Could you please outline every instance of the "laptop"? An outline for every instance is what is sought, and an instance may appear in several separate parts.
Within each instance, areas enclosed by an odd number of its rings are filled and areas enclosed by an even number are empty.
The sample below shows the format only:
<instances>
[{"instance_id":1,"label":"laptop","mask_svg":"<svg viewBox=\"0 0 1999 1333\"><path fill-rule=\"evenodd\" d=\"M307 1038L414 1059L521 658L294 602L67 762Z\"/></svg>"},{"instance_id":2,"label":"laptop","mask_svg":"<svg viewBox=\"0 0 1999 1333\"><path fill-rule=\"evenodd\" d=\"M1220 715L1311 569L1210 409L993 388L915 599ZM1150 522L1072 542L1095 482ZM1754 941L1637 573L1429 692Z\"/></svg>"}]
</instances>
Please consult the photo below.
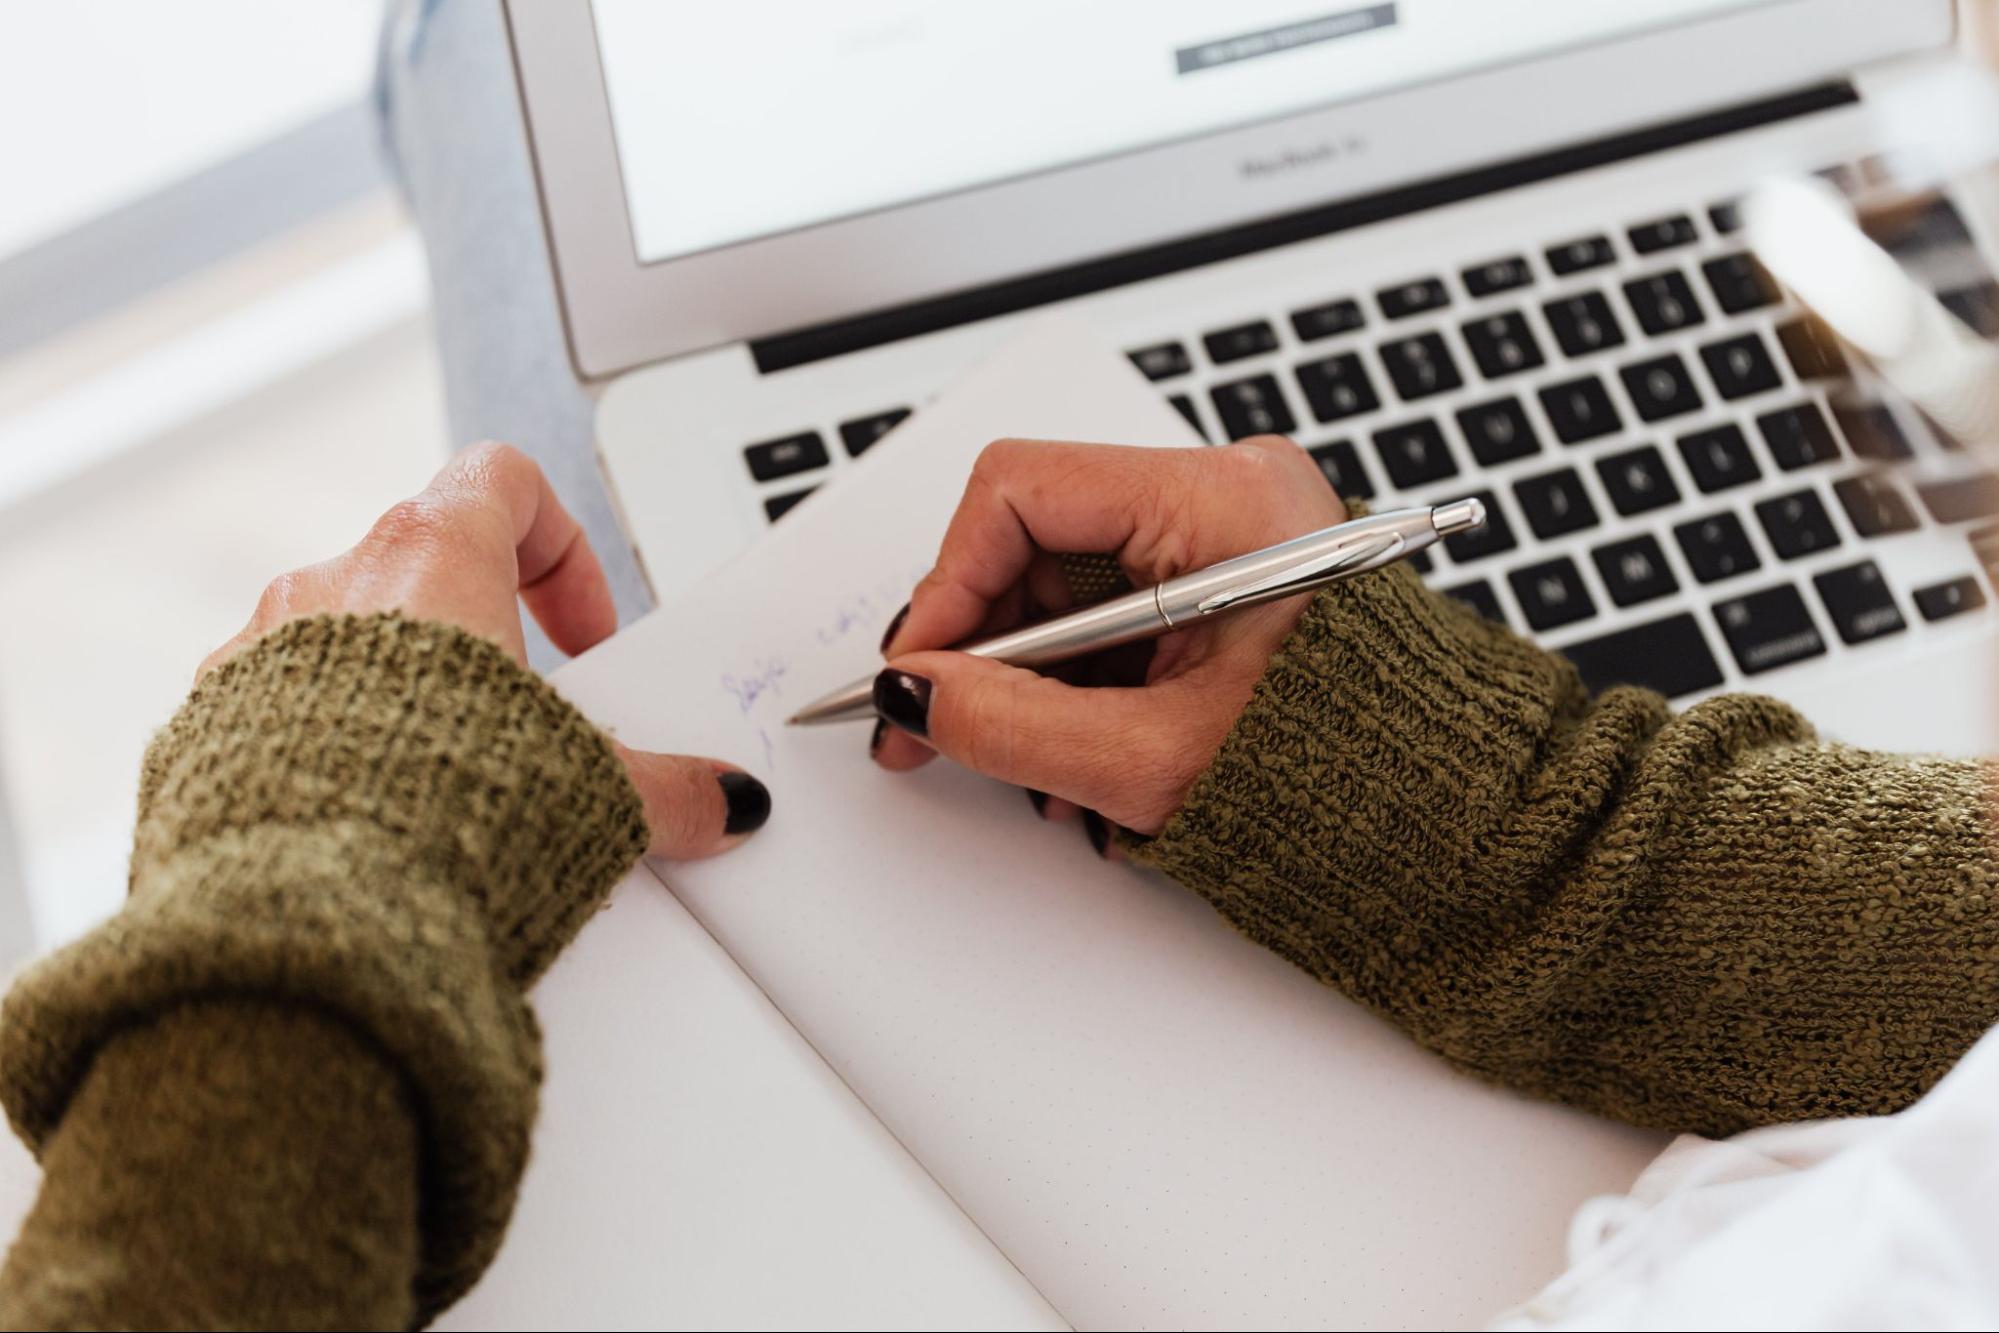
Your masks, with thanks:
<instances>
[{"instance_id":1,"label":"laptop","mask_svg":"<svg viewBox=\"0 0 1999 1333\"><path fill-rule=\"evenodd\" d=\"M1589 684L1646 683L1682 701L1749 688L1793 700L1840 739L1898 749L1983 752L1995 743L1993 474L1857 368L1746 254L1737 200L1760 179L1812 171L1857 194L1886 181L1899 159L1877 99L1957 57L1951 0L1485 0L957 5L871 0L672 6L625 0L557 5L514 1L509 24L574 368L598 390L598 449L653 592L669 600L782 523L931 396L1040 313L1060 309L1093 325L1209 443L1276 431L1308 448L1338 491L1380 507L1478 495L1491 518L1423 563L1432 585L1572 658ZM1999 333L1982 217L1940 193L1896 232L1895 250L1964 319Z\"/></svg>"}]
</instances>

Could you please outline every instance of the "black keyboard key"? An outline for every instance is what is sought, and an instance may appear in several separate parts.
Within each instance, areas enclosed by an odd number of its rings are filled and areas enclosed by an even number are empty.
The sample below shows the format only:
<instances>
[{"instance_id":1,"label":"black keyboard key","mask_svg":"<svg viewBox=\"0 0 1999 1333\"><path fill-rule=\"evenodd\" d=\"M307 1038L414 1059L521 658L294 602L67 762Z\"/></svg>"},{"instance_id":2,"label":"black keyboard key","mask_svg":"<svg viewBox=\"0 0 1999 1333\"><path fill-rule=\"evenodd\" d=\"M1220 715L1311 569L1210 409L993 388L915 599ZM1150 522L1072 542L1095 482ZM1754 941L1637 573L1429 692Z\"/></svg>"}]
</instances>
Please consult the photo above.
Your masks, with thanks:
<instances>
[{"instance_id":1,"label":"black keyboard key","mask_svg":"<svg viewBox=\"0 0 1999 1333\"><path fill-rule=\"evenodd\" d=\"M1274 377L1265 374L1214 386L1209 392L1228 439L1232 441L1262 434L1288 434L1295 430L1296 422Z\"/></svg>"},{"instance_id":2,"label":"black keyboard key","mask_svg":"<svg viewBox=\"0 0 1999 1333\"><path fill-rule=\"evenodd\" d=\"M1742 230L1743 220L1739 202L1731 200L1715 204L1708 211L1709 220L1718 234L1730 235Z\"/></svg>"},{"instance_id":3,"label":"black keyboard key","mask_svg":"<svg viewBox=\"0 0 1999 1333\"><path fill-rule=\"evenodd\" d=\"M1324 423L1339 420L1372 411L1380 406L1380 400L1358 354L1347 352L1300 365L1297 370L1298 381L1317 420Z\"/></svg>"},{"instance_id":4,"label":"black keyboard key","mask_svg":"<svg viewBox=\"0 0 1999 1333\"><path fill-rule=\"evenodd\" d=\"M815 487L780 495L769 497L764 500L764 507L768 520L774 523L814 491Z\"/></svg>"},{"instance_id":5,"label":"black keyboard key","mask_svg":"<svg viewBox=\"0 0 1999 1333\"><path fill-rule=\"evenodd\" d=\"M1597 693L1616 685L1637 685L1674 698L1721 685L1724 676L1698 623L1690 613L1682 613L1661 620L1570 645L1561 650L1577 668L1586 688Z\"/></svg>"},{"instance_id":6,"label":"black keyboard key","mask_svg":"<svg viewBox=\"0 0 1999 1333\"><path fill-rule=\"evenodd\" d=\"M1981 336L1989 339L1999 335L1999 285L1988 280L1938 293L1938 299L1951 313Z\"/></svg>"},{"instance_id":7,"label":"black keyboard key","mask_svg":"<svg viewBox=\"0 0 1999 1333\"><path fill-rule=\"evenodd\" d=\"M1550 386L1540 390L1539 396L1558 438L1565 444L1574 444L1616 433L1622 429L1623 423L1602 382L1594 375Z\"/></svg>"},{"instance_id":8,"label":"black keyboard key","mask_svg":"<svg viewBox=\"0 0 1999 1333\"><path fill-rule=\"evenodd\" d=\"M842 423L838 430L849 456L859 457L896 426L912 414L909 408L897 408L867 417Z\"/></svg>"},{"instance_id":9,"label":"black keyboard key","mask_svg":"<svg viewBox=\"0 0 1999 1333\"><path fill-rule=\"evenodd\" d=\"M1517 539L1495 496L1488 490L1471 495L1482 503L1486 515L1485 522L1480 527L1452 534L1443 540L1447 552L1457 563L1468 563L1513 549L1517 546Z\"/></svg>"},{"instance_id":10,"label":"black keyboard key","mask_svg":"<svg viewBox=\"0 0 1999 1333\"><path fill-rule=\"evenodd\" d=\"M1201 420L1191 397L1185 394L1175 394L1168 399L1171 404L1204 440L1211 440L1207 428Z\"/></svg>"},{"instance_id":11,"label":"black keyboard key","mask_svg":"<svg viewBox=\"0 0 1999 1333\"><path fill-rule=\"evenodd\" d=\"M1622 368L1620 375L1635 408L1643 420L1652 422L1699 410L1702 405L1700 394L1683 360L1675 353Z\"/></svg>"},{"instance_id":12,"label":"black keyboard key","mask_svg":"<svg viewBox=\"0 0 1999 1333\"><path fill-rule=\"evenodd\" d=\"M1382 290L1377 293L1377 301L1385 317L1394 320L1441 308L1449 303L1449 295L1442 278L1433 277L1413 281Z\"/></svg>"},{"instance_id":13,"label":"black keyboard key","mask_svg":"<svg viewBox=\"0 0 1999 1333\"><path fill-rule=\"evenodd\" d=\"M1741 670L1750 676L1825 653L1825 644L1798 590L1788 584L1716 604L1715 616Z\"/></svg>"},{"instance_id":14,"label":"black keyboard key","mask_svg":"<svg viewBox=\"0 0 1999 1333\"><path fill-rule=\"evenodd\" d=\"M1545 256L1552 272L1559 276L1565 276L1615 263L1616 257L1609 237L1598 235L1579 239L1549 248Z\"/></svg>"},{"instance_id":15,"label":"black keyboard key","mask_svg":"<svg viewBox=\"0 0 1999 1333\"><path fill-rule=\"evenodd\" d=\"M1433 332L1383 344L1378 350L1399 395L1406 401L1414 401L1458 388L1462 383L1462 377L1441 335Z\"/></svg>"},{"instance_id":16,"label":"black keyboard key","mask_svg":"<svg viewBox=\"0 0 1999 1333\"><path fill-rule=\"evenodd\" d=\"M1549 302L1544 307L1544 312L1563 352L1572 359L1622 345L1627 337L1607 298L1600 292L1591 291Z\"/></svg>"},{"instance_id":17,"label":"black keyboard key","mask_svg":"<svg viewBox=\"0 0 1999 1333\"><path fill-rule=\"evenodd\" d=\"M1530 528L1541 538L1550 539L1596 525L1601 520L1578 475L1572 468L1523 479L1515 484L1514 492Z\"/></svg>"},{"instance_id":18,"label":"black keyboard key","mask_svg":"<svg viewBox=\"0 0 1999 1333\"><path fill-rule=\"evenodd\" d=\"M1818 321L1800 317L1779 326L1777 330L1780 343L1798 378L1807 381L1819 379L1845 379L1849 373L1847 361L1834 336Z\"/></svg>"},{"instance_id":19,"label":"black keyboard key","mask_svg":"<svg viewBox=\"0 0 1999 1333\"><path fill-rule=\"evenodd\" d=\"M1780 289L1764 268L1748 253L1734 253L1710 260L1702 265L1702 271L1722 313L1733 315L1775 304L1781 297Z\"/></svg>"},{"instance_id":20,"label":"black keyboard key","mask_svg":"<svg viewBox=\"0 0 1999 1333\"><path fill-rule=\"evenodd\" d=\"M1278 346L1277 334L1268 322L1261 320L1205 334L1203 340L1209 358L1218 365L1270 352Z\"/></svg>"},{"instance_id":21,"label":"black keyboard key","mask_svg":"<svg viewBox=\"0 0 1999 1333\"><path fill-rule=\"evenodd\" d=\"M1734 400L1777 389L1782 383L1778 369L1770 357L1760 334L1751 332L1704 347L1701 351L1702 360L1716 389L1725 400Z\"/></svg>"},{"instance_id":22,"label":"black keyboard key","mask_svg":"<svg viewBox=\"0 0 1999 1333\"><path fill-rule=\"evenodd\" d=\"M1355 446L1351 441L1341 440L1312 447L1309 452L1336 493L1346 499L1369 499L1375 494L1374 487L1361 462Z\"/></svg>"},{"instance_id":23,"label":"black keyboard key","mask_svg":"<svg viewBox=\"0 0 1999 1333\"><path fill-rule=\"evenodd\" d=\"M1657 336L1700 324L1705 316L1685 275L1676 269L1627 283L1624 290L1640 326L1648 335Z\"/></svg>"},{"instance_id":24,"label":"black keyboard key","mask_svg":"<svg viewBox=\"0 0 1999 1333\"><path fill-rule=\"evenodd\" d=\"M1668 249L1692 244L1698 240L1698 233L1692 218L1683 214L1660 219L1629 228L1628 236L1634 251L1640 255L1647 255Z\"/></svg>"},{"instance_id":25,"label":"black keyboard key","mask_svg":"<svg viewBox=\"0 0 1999 1333\"><path fill-rule=\"evenodd\" d=\"M1433 558L1428 550L1420 550L1407 557L1407 562L1417 573L1426 576L1432 573L1435 567Z\"/></svg>"},{"instance_id":26,"label":"black keyboard key","mask_svg":"<svg viewBox=\"0 0 1999 1333\"><path fill-rule=\"evenodd\" d=\"M768 481L825 466L831 461L823 439L818 431L809 431L748 446L745 450L745 458L753 478L759 482Z\"/></svg>"},{"instance_id":27,"label":"black keyboard key","mask_svg":"<svg viewBox=\"0 0 1999 1333\"><path fill-rule=\"evenodd\" d=\"M1308 342L1357 330L1364 325L1365 319L1359 303L1351 299L1341 299L1293 312L1290 321L1299 340Z\"/></svg>"},{"instance_id":28,"label":"black keyboard key","mask_svg":"<svg viewBox=\"0 0 1999 1333\"><path fill-rule=\"evenodd\" d=\"M1706 494L1758 480L1761 470L1743 433L1736 425L1729 424L1694 433L1678 440L1678 447L1698 487Z\"/></svg>"},{"instance_id":29,"label":"black keyboard key","mask_svg":"<svg viewBox=\"0 0 1999 1333\"><path fill-rule=\"evenodd\" d=\"M1949 524L1989 518L1999 513L1999 477L1981 473L1953 480L1917 484L1917 492L1923 503L1937 522Z\"/></svg>"},{"instance_id":30,"label":"black keyboard key","mask_svg":"<svg viewBox=\"0 0 1999 1333\"><path fill-rule=\"evenodd\" d=\"M1404 490L1457 475L1458 467L1447 446L1442 432L1435 421L1425 419L1386 429L1375 434L1374 442L1391 482L1396 488Z\"/></svg>"},{"instance_id":31,"label":"black keyboard key","mask_svg":"<svg viewBox=\"0 0 1999 1333\"><path fill-rule=\"evenodd\" d=\"M1482 579L1442 590L1443 595L1464 604L1489 621L1506 626L1507 621L1494 592L1488 582Z\"/></svg>"},{"instance_id":32,"label":"black keyboard key","mask_svg":"<svg viewBox=\"0 0 1999 1333\"><path fill-rule=\"evenodd\" d=\"M1523 614L1532 630L1545 631L1596 615L1596 609L1573 562L1565 557L1511 571L1507 577Z\"/></svg>"},{"instance_id":33,"label":"black keyboard key","mask_svg":"<svg viewBox=\"0 0 1999 1333\"><path fill-rule=\"evenodd\" d=\"M1462 409L1457 414L1458 424L1476 460L1483 466L1493 466L1537 453L1542 447L1521 403L1516 398L1506 398Z\"/></svg>"},{"instance_id":34,"label":"black keyboard key","mask_svg":"<svg viewBox=\"0 0 1999 1333\"><path fill-rule=\"evenodd\" d=\"M1975 577L1965 576L1917 589L1912 596L1924 619L1935 622L1983 607L1985 596Z\"/></svg>"},{"instance_id":35,"label":"black keyboard key","mask_svg":"<svg viewBox=\"0 0 1999 1333\"><path fill-rule=\"evenodd\" d=\"M1673 531L1692 572L1700 583L1712 583L1755 570L1760 564L1743 526L1735 514L1726 511L1677 525Z\"/></svg>"},{"instance_id":36,"label":"black keyboard key","mask_svg":"<svg viewBox=\"0 0 1999 1333\"><path fill-rule=\"evenodd\" d=\"M1919 523L1908 501L1894 484L1881 475L1866 475L1840 480L1833 488L1855 530L1863 538L1871 538L1914 530Z\"/></svg>"},{"instance_id":37,"label":"black keyboard key","mask_svg":"<svg viewBox=\"0 0 1999 1333\"><path fill-rule=\"evenodd\" d=\"M1465 323L1462 332L1476 362L1485 378L1496 379L1536 368L1545 363L1542 351L1522 312L1512 311Z\"/></svg>"},{"instance_id":38,"label":"black keyboard key","mask_svg":"<svg viewBox=\"0 0 1999 1333\"><path fill-rule=\"evenodd\" d=\"M1614 603L1622 607L1669 595L1678 590L1678 585L1658 541L1650 535L1642 535L1598 548L1591 555Z\"/></svg>"},{"instance_id":39,"label":"black keyboard key","mask_svg":"<svg viewBox=\"0 0 1999 1333\"><path fill-rule=\"evenodd\" d=\"M1871 560L1814 576L1814 584L1837 632L1846 644L1856 644L1904 631L1906 622L1877 565Z\"/></svg>"},{"instance_id":40,"label":"black keyboard key","mask_svg":"<svg viewBox=\"0 0 1999 1333\"><path fill-rule=\"evenodd\" d=\"M1773 548L1781 559L1793 560L1837 546L1841 539L1816 490L1806 489L1761 502L1753 506Z\"/></svg>"},{"instance_id":41,"label":"black keyboard key","mask_svg":"<svg viewBox=\"0 0 1999 1333\"><path fill-rule=\"evenodd\" d=\"M1600 458L1596 464L1600 479L1619 514L1629 516L1672 505L1680 500L1680 492L1659 451L1650 445Z\"/></svg>"},{"instance_id":42,"label":"black keyboard key","mask_svg":"<svg viewBox=\"0 0 1999 1333\"><path fill-rule=\"evenodd\" d=\"M1193 365L1185 346L1176 340L1129 351L1128 357L1150 381L1158 381L1188 373Z\"/></svg>"},{"instance_id":43,"label":"black keyboard key","mask_svg":"<svg viewBox=\"0 0 1999 1333\"><path fill-rule=\"evenodd\" d=\"M1914 213L1901 209L1888 210L1867 219L1868 229L1877 241L1905 262L1917 261L1937 252L1956 249L1971 250L1975 245L1963 216L1951 200L1940 195Z\"/></svg>"},{"instance_id":44,"label":"black keyboard key","mask_svg":"<svg viewBox=\"0 0 1999 1333\"><path fill-rule=\"evenodd\" d=\"M1526 286L1532 283L1533 275L1526 256L1513 256L1486 262L1463 270L1462 279L1467 290L1474 298L1481 298Z\"/></svg>"},{"instance_id":45,"label":"black keyboard key","mask_svg":"<svg viewBox=\"0 0 1999 1333\"><path fill-rule=\"evenodd\" d=\"M1834 402L1834 415L1849 446L1857 456L1888 461L1907 459L1913 456L1911 444L1886 405Z\"/></svg>"},{"instance_id":46,"label":"black keyboard key","mask_svg":"<svg viewBox=\"0 0 1999 1333\"><path fill-rule=\"evenodd\" d=\"M1833 431L1822 410L1815 403L1804 403L1757 417L1757 426L1779 467L1788 470L1834 461L1841 455Z\"/></svg>"}]
</instances>

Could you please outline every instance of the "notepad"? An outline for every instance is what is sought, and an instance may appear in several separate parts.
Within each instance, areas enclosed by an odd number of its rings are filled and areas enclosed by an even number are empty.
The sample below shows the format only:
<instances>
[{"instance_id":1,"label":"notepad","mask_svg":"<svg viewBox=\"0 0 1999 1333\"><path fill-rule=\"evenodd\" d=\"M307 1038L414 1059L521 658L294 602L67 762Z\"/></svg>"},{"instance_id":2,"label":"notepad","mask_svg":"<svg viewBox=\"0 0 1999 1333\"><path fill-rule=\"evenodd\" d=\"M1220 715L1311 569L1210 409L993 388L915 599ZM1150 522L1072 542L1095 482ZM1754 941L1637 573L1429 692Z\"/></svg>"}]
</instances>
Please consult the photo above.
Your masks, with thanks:
<instances>
[{"instance_id":1,"label":"notepad","mask_svg":"<svg viewBox=\"0 0 1999 1333\"><path fill-rule=\"evenodd\" d=\"M1076 325L1041 323L881 442L846 479L806 500L763 543L677 604L660 610L558 674L558 688L630 745L727 757L761 776L775 793L771 823L738 851L711 862L651 869L1010 1267L1074 1327L1477 1326L1560 1271L1569 1214L1590 1195L1623 1189L1661 1144L1659 1138L1498 1090L1456 1073L1391 1027L1237 933L1196 895L1153 873L1098 859L1074 828L1040 822L1023 793L939 762L911 775L884 774L866 759L868 727L785 728L783 718L805 702L878 666L878 637L930 561L979 449L1002 435L1191 446L1189 428L1115 351ZM591 925L562 967L606 993L654 996L674 982L596 939L611 921ZM639 1033L552 1074L616 1087L619 1063L647 1058ZM636 877L619 894L659 891Z\"/></svg>"}]
</instances>

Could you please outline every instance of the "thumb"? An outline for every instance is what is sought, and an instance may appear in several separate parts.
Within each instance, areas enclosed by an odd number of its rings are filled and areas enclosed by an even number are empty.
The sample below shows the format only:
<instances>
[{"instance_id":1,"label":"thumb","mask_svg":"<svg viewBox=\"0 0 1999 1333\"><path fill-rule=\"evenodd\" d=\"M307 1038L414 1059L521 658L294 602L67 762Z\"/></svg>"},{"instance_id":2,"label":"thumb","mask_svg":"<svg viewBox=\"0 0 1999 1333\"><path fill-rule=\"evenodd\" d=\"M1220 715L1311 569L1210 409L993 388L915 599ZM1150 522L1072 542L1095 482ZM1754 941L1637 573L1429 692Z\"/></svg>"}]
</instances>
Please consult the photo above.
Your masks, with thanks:
<instances>
[{"instance_id":1,"label":"thumb","mask_svg":"<svg viewBox=\"0 0 1999 1333\"><path fill-rule=\"evenodd\" d=\"M1136 828L1155 822L1154 812L1177 764L1170 688L1080 687L988 659L941 650L899 656L876 678L875 705L882 717L950 759L985 776L1063 798Z\"/></svg>"},{"instance_id":2,"label":"thumb","mask_svg":"<svg viewBox=\"0 0 1999 1333\"><path fill-rule=\"evenodd\" d=\"M691 860L710 856L737 845L766 822L772 809L769 790L753 776L722 761L638 751L619 744L616 748L640 794L650 834L648 854L672 860Z\"/></svg>"}]
</instances>

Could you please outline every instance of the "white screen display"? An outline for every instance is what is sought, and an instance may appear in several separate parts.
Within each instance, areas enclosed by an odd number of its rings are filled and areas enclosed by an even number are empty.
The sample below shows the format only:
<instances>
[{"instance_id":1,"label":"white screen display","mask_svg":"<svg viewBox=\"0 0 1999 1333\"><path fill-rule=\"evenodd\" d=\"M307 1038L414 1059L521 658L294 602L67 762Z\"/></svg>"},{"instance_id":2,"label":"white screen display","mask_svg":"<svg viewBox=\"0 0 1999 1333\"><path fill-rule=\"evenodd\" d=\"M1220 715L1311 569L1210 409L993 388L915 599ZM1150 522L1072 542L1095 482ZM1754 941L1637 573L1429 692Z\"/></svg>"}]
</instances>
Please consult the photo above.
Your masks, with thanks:
<instances>
[{"instance_id":1,"label":"white screen display","mask_svg":"<svg viewBox=\"0 0 1999 1333\"><path fill-rule=\"evenodd\" d=\"M673 258L955 191L1245 124L1751 4L1764 0L1323 0L1002 0L592 0L600 53L638 259L643 263Z\"/></svg>"}]
</instances>

